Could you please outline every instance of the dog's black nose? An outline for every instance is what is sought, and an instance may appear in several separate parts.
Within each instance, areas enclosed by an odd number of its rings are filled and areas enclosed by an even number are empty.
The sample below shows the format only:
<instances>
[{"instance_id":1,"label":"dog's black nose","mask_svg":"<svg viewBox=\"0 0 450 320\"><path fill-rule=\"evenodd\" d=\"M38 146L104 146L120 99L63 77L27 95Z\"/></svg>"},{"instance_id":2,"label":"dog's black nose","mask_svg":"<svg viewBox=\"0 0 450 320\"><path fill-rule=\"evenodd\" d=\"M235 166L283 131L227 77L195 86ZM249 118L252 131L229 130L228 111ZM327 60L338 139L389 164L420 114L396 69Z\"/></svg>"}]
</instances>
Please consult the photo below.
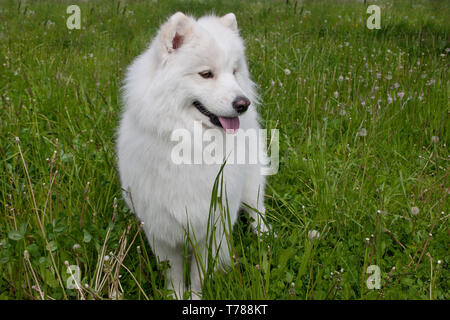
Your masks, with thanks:
<instances>
[{"instance_id":1,"label":"dog's black nose","mask_svg":"<svg viewBox=\"0 0 450 320\"><path fill-rule=\"evenodd\" d=\"M240 114L245 112L248 108L251 103L249 99L247 97L243 96L237 96L232 103L233 108Z\"/></svg>"}]
</instances>

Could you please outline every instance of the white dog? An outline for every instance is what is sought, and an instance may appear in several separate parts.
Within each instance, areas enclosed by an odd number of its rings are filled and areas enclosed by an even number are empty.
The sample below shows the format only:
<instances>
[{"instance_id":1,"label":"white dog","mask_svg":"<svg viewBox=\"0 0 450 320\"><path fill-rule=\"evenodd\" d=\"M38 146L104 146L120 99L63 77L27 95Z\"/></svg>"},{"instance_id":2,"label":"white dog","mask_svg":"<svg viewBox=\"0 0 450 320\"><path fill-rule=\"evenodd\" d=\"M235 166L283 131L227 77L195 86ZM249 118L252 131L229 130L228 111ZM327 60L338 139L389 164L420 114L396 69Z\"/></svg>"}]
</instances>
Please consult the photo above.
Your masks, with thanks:
<instances>
[{"instance_id":1,"label":"white dog","mask_svg":"<svg viewBox=\"0 0 450 320\"><path fill-rule=\"evenodd\" d=\"M230 13L222 17L206 16L196 20L179 12L170 17L162 26L146 51L137 58L128 69L123 90L124 110L118 133L118 156L120 176L125 199L130 208L144 224L144 230L154 253L160 261L168 260L170 264L166 279L169 287L179 298L183 298L185 287L183 276L183 248L188 230L195 246L190 262L190 281L193 298L201 297L201 286L209 249L219 266L231 263L230 254L224 234L236 222L238 213L243 203L257 210L248 210L253 220L252 229L261 232L268 231L264 221L264 198L265 178L260 172L260 164L225 164L222 175L226 194L222 204L229 209L226 223L221 220L219 208L210 214L211 196L214 182L221 168L221 164L176 164L170 156L176 143L170 138L175 129L193 130L196 120L204 129L216 128L224 138L244 131L239 129L259 129L256 108L257 98L253 83L249 77L243 41L239 35L235 15ZM221 222L215 226L212 248L207 233L209 221Z\"/></svg>"}]
</instances>

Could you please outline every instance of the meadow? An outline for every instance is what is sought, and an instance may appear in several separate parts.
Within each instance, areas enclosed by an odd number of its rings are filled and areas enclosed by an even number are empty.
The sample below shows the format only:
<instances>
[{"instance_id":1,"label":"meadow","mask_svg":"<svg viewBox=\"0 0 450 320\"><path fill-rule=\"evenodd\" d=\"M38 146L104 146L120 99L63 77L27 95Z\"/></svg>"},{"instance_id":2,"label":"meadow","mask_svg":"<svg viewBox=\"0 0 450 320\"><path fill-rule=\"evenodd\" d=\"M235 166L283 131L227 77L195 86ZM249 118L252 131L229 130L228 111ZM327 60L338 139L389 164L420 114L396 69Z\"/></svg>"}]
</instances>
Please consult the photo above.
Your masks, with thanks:
<instances>
[{"instance_id":1,"label":"meadow","mask_svg":"<svg viewBox=\"0 0 450 320\"><path fill-rule=\"evenodd\" d=\"M241 217L233 232L234 264L230 270L218 272L203 285L204 299L450 299L449 161L449 115L450 3L446 1L328 1L54 1L7 1L0 3L0 299L172 299L163 279L167 263L155 259L138 222L123 203L116 164L115 135L121 108L120 89L126 67L147 45L161 24L172 12L181 11L197 16L213 12L219 15L235 12L241 34L246 42L249 67L261 97L260 112L264 128L279 130L280 164L278 173L268 178L266 201L268 219L274 231L260 241L250 230L247 216ZM381 30L366 28L368 2L380 6ZM69 4L77 4L81 10L81 30L69 30L66 25ZM72 282L79 276L81 284Z\"/></svg>"}]
</instances>

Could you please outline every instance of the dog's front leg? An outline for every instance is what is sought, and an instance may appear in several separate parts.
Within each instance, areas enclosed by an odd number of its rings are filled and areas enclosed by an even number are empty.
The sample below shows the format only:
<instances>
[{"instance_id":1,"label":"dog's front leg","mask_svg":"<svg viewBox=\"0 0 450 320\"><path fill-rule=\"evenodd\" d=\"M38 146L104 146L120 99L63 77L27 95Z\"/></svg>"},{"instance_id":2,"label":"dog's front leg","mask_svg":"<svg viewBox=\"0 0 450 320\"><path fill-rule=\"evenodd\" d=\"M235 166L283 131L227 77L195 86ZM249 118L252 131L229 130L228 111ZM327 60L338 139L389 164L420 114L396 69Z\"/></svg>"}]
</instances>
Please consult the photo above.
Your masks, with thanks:
<instances>
[{"instance_id":1,"label":"dog's front leg","mask_svg":"<svg viewBox=\"0 0 450 320\"><path fill-rule=\"evenodd\" d=\"M251 224L252 231L260 235L269 231L268 227L265 222L265 207L264 203L265 189L265 185L266 181L265 176L261 174L259 165L249 165L247 171L247 175L244 187L243 192L242 198L243 208L250 216L253 220ZM246 207L249 206L250 208Z\"/></svg>"},{"instance_id":2,"label":"dog's front leg","mask_svg":"<svg viewBox=\"0 0 450 320\"><path fill-rule=\"evenodd\" d=\"M161 241L157 241L153 240L151 243L151 247L155 255L158 257L159 261L168 261L170 265L169 269L166 272L166 278L167 288L173 291L174 298L179 299L183 299L184 290L183 269L183 253L182 249L178 246L172 246L166 243Z\"/></svg>"}]
</instances>

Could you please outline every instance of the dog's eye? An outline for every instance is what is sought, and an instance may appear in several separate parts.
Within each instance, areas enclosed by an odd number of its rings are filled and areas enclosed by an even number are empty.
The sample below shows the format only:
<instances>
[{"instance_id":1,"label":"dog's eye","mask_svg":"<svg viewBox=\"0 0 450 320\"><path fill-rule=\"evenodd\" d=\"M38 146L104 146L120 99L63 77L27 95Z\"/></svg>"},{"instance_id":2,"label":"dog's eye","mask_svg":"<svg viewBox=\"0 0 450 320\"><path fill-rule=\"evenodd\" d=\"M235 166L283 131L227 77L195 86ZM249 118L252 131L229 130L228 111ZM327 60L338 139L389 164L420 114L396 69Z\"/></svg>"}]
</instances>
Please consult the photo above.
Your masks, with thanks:
<instances>
[{"instance_id":1,"label":"dog's eye","mask_svg":"<svg viewBox=\"0 0 450 320\"><path fill-rule=\"evenodd\" d=\"M208 70L209 71L204 71L199 73L199 75L206 79L212 78L214 77L214 73L213 75L212 71Z\"/></svg>"}]
</instances>

